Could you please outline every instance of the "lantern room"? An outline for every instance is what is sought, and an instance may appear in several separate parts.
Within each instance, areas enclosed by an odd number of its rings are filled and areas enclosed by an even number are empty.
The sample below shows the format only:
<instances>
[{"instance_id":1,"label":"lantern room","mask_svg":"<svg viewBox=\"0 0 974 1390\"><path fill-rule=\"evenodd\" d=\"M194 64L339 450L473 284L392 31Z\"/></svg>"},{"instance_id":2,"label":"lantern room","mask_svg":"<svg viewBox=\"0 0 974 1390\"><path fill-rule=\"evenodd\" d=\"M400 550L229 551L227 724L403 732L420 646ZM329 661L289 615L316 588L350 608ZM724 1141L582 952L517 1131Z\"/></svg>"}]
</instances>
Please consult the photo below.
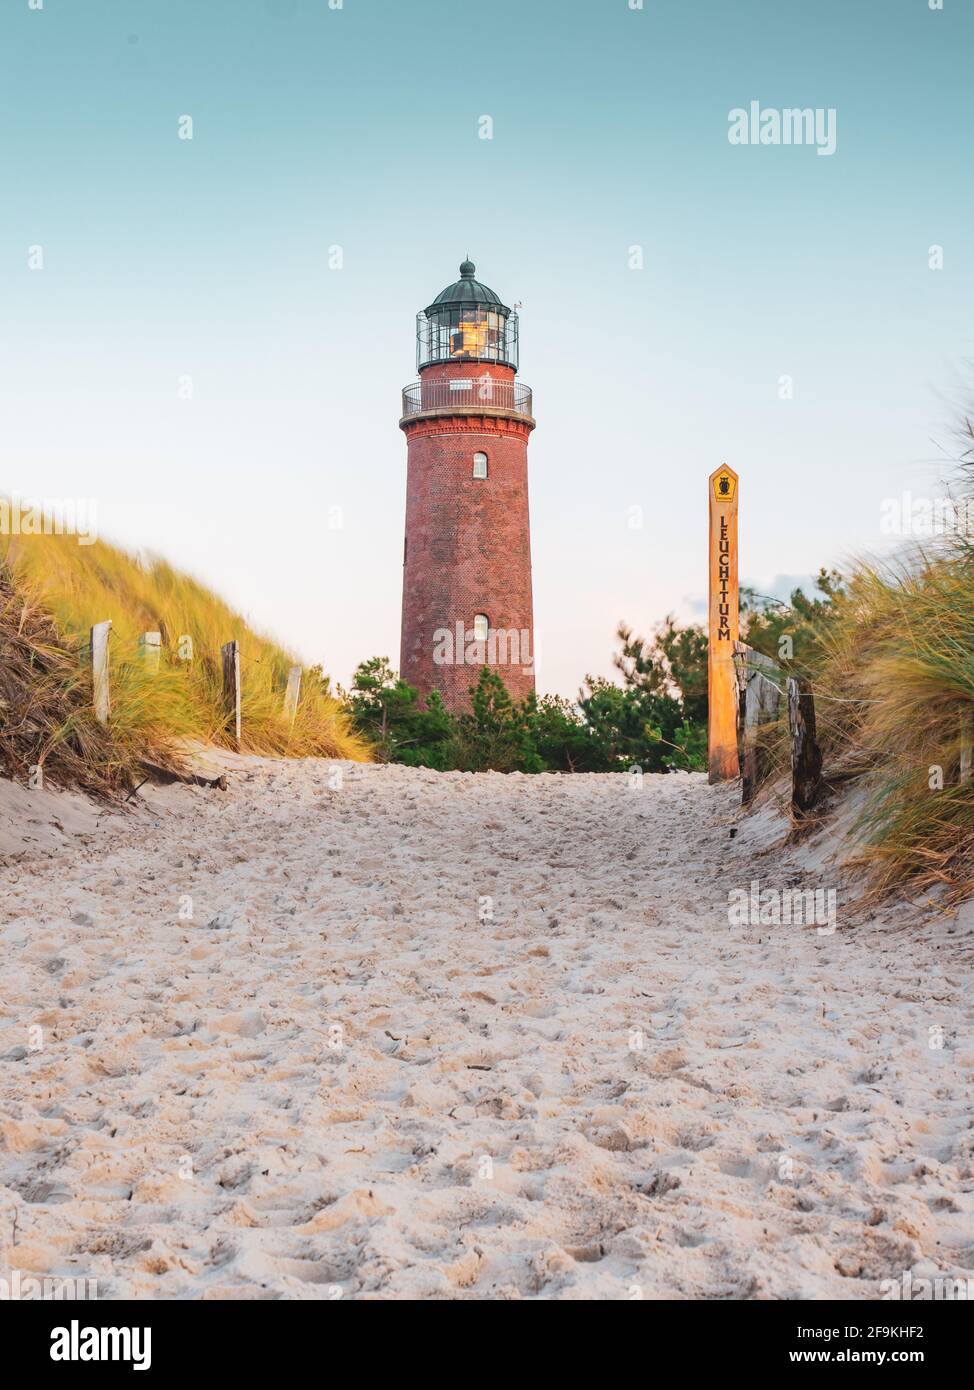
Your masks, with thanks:
<instances>
[{"instance_id":1,"label":"lantern room","mask_svg":"<svg viewBox=\"0 0 974 1390\"><path fill-rule=\"evenodd\" d=\"M476 279L476 266L465 259L460 266L460 279L443 290L429 306L417 315L417 366L419 370L434 364L457 362L481 362L505 365L516 371L518 366L518 315L502 303L496 293Z\"/></svg>"}]
</instances>

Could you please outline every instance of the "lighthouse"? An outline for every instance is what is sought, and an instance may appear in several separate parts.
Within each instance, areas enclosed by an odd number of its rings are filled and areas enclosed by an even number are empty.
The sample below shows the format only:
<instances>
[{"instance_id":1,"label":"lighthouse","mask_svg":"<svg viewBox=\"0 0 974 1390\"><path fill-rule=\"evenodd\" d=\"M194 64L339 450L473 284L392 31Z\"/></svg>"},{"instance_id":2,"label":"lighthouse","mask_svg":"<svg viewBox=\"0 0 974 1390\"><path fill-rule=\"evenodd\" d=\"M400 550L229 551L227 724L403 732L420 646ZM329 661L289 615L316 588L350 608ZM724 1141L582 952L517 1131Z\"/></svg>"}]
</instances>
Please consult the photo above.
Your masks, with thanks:
<instances>
[{"instance_id":1,"label":"lighthouse","mask_svg":"<svg viewBox=\"0 0 974 1390\"><path fill-rule=\"evenodd\" d=\"M460 277L417 314L417 381L403 388L400 425L408 442L400 674L425 697L434 687L452 712L469 708L469 692L484 665L496 670L514 699L521 700L535 690L534 647L527 463L528 439L535 425L531 390L518 379L518 315L479 279L472 261L461 262Z\"/></svg>"}]
</instances>

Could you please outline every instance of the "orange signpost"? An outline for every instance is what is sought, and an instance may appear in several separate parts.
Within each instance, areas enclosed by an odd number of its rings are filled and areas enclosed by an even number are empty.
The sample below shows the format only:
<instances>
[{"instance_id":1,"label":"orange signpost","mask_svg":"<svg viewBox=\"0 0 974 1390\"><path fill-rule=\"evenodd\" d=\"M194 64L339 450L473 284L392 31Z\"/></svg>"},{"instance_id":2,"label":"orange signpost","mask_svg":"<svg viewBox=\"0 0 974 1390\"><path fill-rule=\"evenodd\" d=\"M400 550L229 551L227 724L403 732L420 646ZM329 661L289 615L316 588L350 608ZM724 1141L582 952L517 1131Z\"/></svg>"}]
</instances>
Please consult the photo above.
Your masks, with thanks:
<instances>
[{"instance_id":1,"label":"orange signpost","mask_svg":"<svg viewBox=\"0 0 974 1390\"><path fill-rule=\"evenodd\" d=\"M739 637L738 537L738 503L739 477L733 470L725 466L716 470L708 481L709 513L709 651L708 674L709 718L709 779L711 783L737 777L739 773L737 742L737 689L733 656L735 643Z\"/></svg>"}]
</instances>

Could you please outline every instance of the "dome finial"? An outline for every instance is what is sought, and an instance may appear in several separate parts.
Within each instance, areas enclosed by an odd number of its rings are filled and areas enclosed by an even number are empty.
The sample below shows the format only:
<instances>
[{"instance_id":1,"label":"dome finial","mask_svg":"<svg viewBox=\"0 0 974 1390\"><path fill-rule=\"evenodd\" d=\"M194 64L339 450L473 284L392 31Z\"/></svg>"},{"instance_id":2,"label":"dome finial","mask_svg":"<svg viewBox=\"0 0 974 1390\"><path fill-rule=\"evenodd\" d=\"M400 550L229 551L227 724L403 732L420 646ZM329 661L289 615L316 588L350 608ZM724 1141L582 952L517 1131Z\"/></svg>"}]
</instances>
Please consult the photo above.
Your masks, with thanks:
<instances>
[{"instance_id":1,"label":"dome finial","mask_svg":"<svg viewBox=\"0 0 974 1390\"><path fill-rule=\"evenodd\" d=\"M459 266L461 277L465 279L470 279L474 278L476 269L475 265L468 257Z\"/></svg>"}]
</instances>

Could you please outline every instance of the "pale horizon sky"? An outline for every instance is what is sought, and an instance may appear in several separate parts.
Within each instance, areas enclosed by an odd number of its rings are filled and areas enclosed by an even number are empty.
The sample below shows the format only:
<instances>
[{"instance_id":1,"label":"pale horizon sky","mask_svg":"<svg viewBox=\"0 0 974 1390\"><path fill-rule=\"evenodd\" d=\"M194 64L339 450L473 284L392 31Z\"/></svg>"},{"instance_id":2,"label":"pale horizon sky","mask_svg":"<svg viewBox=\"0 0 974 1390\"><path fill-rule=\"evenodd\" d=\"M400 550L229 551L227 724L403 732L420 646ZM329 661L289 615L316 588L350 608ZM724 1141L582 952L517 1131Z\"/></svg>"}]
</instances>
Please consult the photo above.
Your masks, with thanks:
<instances>
[{"instance_id":1,"label":"pale horizon sky","mask_svg":"<svg viewBox=\"0 0 974 1390\"><path fill-rule=\"evenodd\" d=\"M741 474L741 582L781 595L792 580L890 545L881 530L882 501L905 491L927 496L948 467L943 450L971 380L973 5L954 0L933 11L925 0L793 0L629 6L626 0L468 0L343 0L206 0L45 0L41 11L11 0L0 15L4 214L0 221L0 494L95 499L103 538L162 555L214 587L252 621L347 686L356 662L378 653L398 662L406 449L398 424L400 388L415 376L415 314L452 280L468 252L481 279L521 310L521 376L534 390L538 424L528 451L540 689L573 696L586 673L610 675L618 620L646 634L669 612L699 620L706 586L706 477L724 461ZM730 145L727 114L755 100L765 108L835 108L837 148ZM43 247L43 269L28 269L29 247ZM477 138L482 115L493 117L493 140ZM778 399L781 377L793 379L793 400ZM943 269L929 268L932 246L943 247ZM177 138L185 115L192 116L193 140Z\"/></svg>"}]
</instances>

